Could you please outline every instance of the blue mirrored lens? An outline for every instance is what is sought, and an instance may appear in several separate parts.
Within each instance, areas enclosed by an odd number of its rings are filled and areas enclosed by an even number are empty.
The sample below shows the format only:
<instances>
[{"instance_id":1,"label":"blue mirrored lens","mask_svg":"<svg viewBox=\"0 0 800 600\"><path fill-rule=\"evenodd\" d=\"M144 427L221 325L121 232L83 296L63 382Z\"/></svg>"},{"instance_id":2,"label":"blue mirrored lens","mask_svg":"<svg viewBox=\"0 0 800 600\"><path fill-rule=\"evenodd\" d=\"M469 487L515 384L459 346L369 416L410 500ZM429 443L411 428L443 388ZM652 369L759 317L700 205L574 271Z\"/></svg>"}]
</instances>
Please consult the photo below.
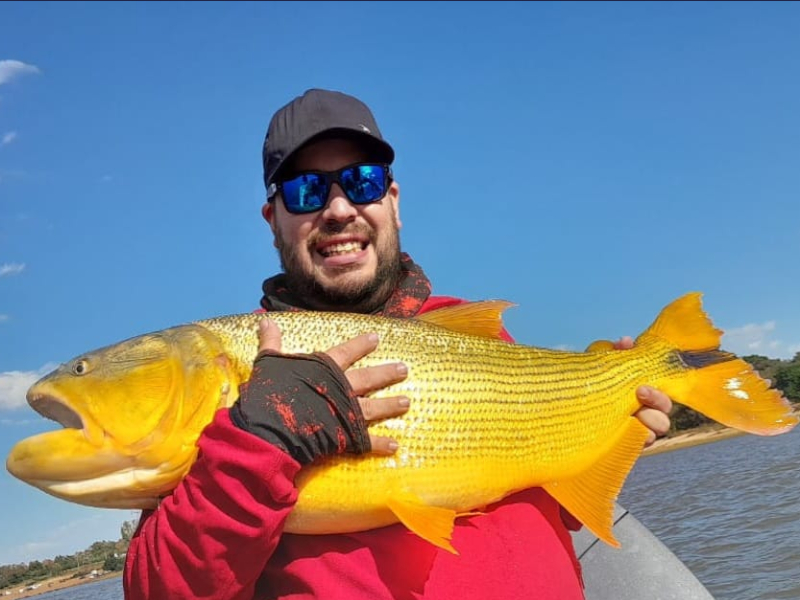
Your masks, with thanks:
<instances>
[{"instance_id":1,"label":"blue mirrored lens","mask_svg":"<svg viewBox=\"0 0 800 600\"><path fill-rule=\"evenodd\" d=\"M313 212L323 207L327 199L328 193L328 186L323 175L312 173L308 173L282 183L283 198L288 211L298 213Z\"/></svg>"},{"instance_id":2,"label":"blue mirrored lens","mask_svg":"<svg viewBox=\"0 0 800 600\"><path fill-rule=\"evenodd\" d=\"M379 165L361 165L341 171L339 182L348 198L355 204L363 204L377 201L385 195L386 172L384 167Z\"/></svg>"},{"instance_id":3,"label":"blue mirrored lens","mask_svg":"<svg viewBox=\"0 0 800 600\"><path fill-rule=\"evenodd\" d=\"M296 214L309 213L322 209L326 204L331 185L335 182L339 184L347 197L354 204L366 204L378 201L386 194L386 185L388 181L387 166L372 164L362 164L348 167L334 173L313 172L301 174L280 184L284 203L288 211Z\"/></svg>"}]
</instances>

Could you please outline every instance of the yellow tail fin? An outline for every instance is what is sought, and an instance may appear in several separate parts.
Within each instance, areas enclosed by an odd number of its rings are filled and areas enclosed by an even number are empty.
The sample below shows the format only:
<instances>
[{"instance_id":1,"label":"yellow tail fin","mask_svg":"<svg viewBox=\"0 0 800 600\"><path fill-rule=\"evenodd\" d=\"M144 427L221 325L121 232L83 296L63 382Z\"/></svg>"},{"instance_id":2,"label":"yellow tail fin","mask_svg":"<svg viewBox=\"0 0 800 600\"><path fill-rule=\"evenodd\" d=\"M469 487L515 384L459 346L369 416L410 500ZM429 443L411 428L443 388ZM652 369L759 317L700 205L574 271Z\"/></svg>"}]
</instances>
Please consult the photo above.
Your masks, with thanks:
<instances>
[{"instance_id":1,"label":"yellow tail fin","mask_svg":"<svg viewBox=\"0 0 800 600\"><path fill-rule=\"evenodd\" d=\"M792 406L777 389L772 389L746 361L719 349L722 331L714 327L701 305L701 293L690 293L680 298L665 308L655 321L638 339L637 343L650 337L657 337L675 348L675 359L691 372L686 376L665 381L658 386L675 400L722 424L756 435L775 435L787 432L798 424L798 417L793 414Z\"/></svg>"},{"instance_id":2,"label":"yellow tail fin","mask_svg":"<svg viewBox=\"0 0 800 600\"><path fill-rule=\"evenodd\" d=\"M720 350L721 330L715 328L702 308L699 293L690 293L678 299L666 307L653 323L637 340L637 345L656 342L662 349L666 343L672 350L666 361L676 367L674 376L658 381L658 387L676 401L686 405L725 425L759 435L775 435L787 432L799 422L789 402L756 373L752 366L733 354ZM620 546L613 534L613 504L641 450L649 431L634 416L613 436L594 449L596 460L583 472L569 479L550 482L541 486L599 538L614 547ZM587 348L587 352L613 352L613 343L599 339Z\"/></svg>"}]
</instances>

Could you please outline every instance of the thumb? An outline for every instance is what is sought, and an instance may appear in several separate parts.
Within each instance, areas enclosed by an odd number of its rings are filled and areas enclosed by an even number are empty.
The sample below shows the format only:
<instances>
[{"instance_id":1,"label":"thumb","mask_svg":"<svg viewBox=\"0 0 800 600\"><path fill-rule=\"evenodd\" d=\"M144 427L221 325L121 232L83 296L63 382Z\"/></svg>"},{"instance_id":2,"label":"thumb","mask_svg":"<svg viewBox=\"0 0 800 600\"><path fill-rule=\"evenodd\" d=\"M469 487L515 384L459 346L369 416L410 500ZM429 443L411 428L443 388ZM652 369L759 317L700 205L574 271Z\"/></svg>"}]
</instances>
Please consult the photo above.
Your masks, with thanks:
<instances>
[{"instance_id":1,"label":"thumb","mask_svg":"<svg viewBox=\"0 0 800 600\"><path fill-rule=\"evenodd\" d=\"M624 350L632 348L634 344L633 338L629 336L624 336L614 343L614 348L618 350Z\"/></svg>"},{"instance_id":2,"label":"thumb","mask_svg":"<svg viewBox=\"0 0 800 600\"><path fill-rule=\"evenodd\" d=\"M275 322L269 318L265 318L260 321L258 333L259 341L259 352L266 350L280 352L282 343L281 332L279 328Z\"/></svg>"}]
</instances>

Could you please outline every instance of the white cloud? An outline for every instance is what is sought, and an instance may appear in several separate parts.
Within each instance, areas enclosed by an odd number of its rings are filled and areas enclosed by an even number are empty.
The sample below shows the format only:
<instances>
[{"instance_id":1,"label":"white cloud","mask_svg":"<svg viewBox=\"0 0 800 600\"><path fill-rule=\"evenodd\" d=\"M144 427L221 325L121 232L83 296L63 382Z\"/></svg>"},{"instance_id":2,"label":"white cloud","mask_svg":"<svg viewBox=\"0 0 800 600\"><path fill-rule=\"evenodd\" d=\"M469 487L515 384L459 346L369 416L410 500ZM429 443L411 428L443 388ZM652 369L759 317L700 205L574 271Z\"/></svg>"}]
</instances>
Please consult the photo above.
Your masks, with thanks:
<instances>
[{"instance_id":1,"label":"white cloud","mask_svg":"<svg viewBox=\"0 0 800 600\"><path fill-rule=\"evenodd\" d=\"M4 322L9 320L9 316L5 314L0 314L0 323Z\"/></svg>"},{"instance_id":2,"label":"white cloud","mask_svg":"<svg viewBox=\"0 0 800 600\"><path fill-rule=\"evenodd\" d=\"M30 65L17 60L0 60L0 85L4 84L10 81L14 78L27 73L37 74L40 73L39 68L33 65Z\"/></svg>"},{"instance_id":3,"label":"white cloud","mask_svg":"<svg viewBox=\"0 0 800 600\"><path fill-rule=\"evenodd\" d=\"M19 408L27 405L26 394L31 385L44 375L54 369L56 365L51 362L41 368L37 371L16 371L0 372L0 410L10 410Z\"/></svg>"},{"instance_id":4,"label":"white cloud","mask_svg":"<svg viewBox=\"0 0 800 600\"><path fill-rule=\"evenodd\" d=\"M41 424L41 419L20 419L0 418L0 425L5 426L16 427L32 425L36 424L37 425Z\"/></svg>"},{"instance_id":5,"label":"white cloud","mask_svg":"<svg viewBox=\"0 0 800 600\"><path fill-rule=\"evenodd\" d=\"M777 337L777 324L774 320L762 323L752 323L726 330L722 339L722 347L726 350L741 356L746 355L757 354L777 359L791 359L796 352L800 350L800 344L785 342Z\"/></svg>"},{"instance_id":6,"label":"white cloud","mask_svg":"<svg viewBox=\"0 0 800 600\"><path fill-rule=\"evenodd\" d=\"M111 175L105 175L101 177L100 181L104 183L106 183L111 182L113 178L112 177Z\"/></svg>"},{"instance_id":7,"label":"white cloud","mask_svg":"<svg viewBox=\"0 0 800 600\"><path fill-rule=\"evenodd\" d=\"M0 145L5 145L9 144L15 140L17 136L17 131L11 131L3 135L2 139L0 139Z\"/></svg>"},{"instance_id":8,"label":"white cloud","mask_svg":"<svg viewBox=\"0 0 800 600\"><path fill-rule=\"evenodd\" d=\"M58 547L58 542L54 539L41 542L29 542L22 545L19 549L20 553L25 556L42 556L55 557L56 554L54 550ZM33 558L25 562L29 562L36 559Z\"/></svg>"},{"instance_id":9,"label":"white cloud","mask_svg":"<svg viewBox=\"0 0 800 600\"><path fill-rule=\"evenodd\" d=\"M1 265L0 266L0 277L11 275L15 275L21 273L25 268L25 264L15 263L6 263Z\"/></svg>"}]
</instances>

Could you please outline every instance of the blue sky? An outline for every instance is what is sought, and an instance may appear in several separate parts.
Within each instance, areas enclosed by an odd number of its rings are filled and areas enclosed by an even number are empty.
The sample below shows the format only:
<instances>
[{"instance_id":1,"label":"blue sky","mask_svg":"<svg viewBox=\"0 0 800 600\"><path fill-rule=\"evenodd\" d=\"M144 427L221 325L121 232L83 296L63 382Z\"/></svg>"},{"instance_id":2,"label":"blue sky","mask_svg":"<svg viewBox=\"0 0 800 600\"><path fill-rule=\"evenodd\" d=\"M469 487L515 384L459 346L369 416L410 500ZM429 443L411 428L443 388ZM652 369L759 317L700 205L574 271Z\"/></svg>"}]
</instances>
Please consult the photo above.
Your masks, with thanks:
<instances>
[{"instance_id":1,"label":"blue sky","mask_svg":"<svg viewBox=\"0 0 800 600\"><path fill-rule=\"evenodd\" d=\"M594 339L639 334L665 304L688 291L701 291L712 320L725 331L724 348L787 359L800 350L798 258L800 254L800 35L800 3L480 3L250 3L0 2L0 450L4 454L21 438L55 428L25 405L25 390L42 373L86 350L193 319L253 310L259 301L261 281L280 268L260 208L264 198L259 151L271 112L311 86L354 93L372 107L384 135L396 149L395 173L401 188L402 243L433 279L436 292L474 299L505 298L517 304L505 321L520 343L580 350ZM0 565L72 553L100 539L118 539L121 521L137 517L135 512L85 508L55 499L10 477L3 468L0 478Z\"/></svg>"}]
</instances>

